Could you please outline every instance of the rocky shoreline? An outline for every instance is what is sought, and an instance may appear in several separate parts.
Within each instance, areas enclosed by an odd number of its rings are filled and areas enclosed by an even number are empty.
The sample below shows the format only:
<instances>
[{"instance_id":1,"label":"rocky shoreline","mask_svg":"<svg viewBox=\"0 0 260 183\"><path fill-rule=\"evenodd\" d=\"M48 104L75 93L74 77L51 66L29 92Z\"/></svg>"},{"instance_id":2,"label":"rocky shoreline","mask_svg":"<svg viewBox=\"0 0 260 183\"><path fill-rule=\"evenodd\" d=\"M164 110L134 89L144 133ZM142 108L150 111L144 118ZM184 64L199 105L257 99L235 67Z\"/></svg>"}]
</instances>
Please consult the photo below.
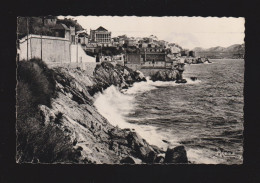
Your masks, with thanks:
<instances>
[{"instance_id":1,"label":"rocky shoreline","mask_svg":"<svg viewBox=\"0 0 260 183\"><path fill-rule=\"evenodd\" d=\"M97 110L94 106L94 94L101 92L112 85L116 86L122 89L130 87L136 82L147 81L141 72L132 70L126 67L119 65L115 66L107 62L103 62L95 68L93 76L89 76L87 73L80 69L54 68L54 77L56 84L56 97L51 99L51 104L48 108L46 105L40 105L39 109L43 120L43 124L50 124L55 126L63 131L64 135L70 137L73 147L78 153L77 163L117 164L126 163L132 164L153 163L188 163L186 152L184 146L173 147L169 147L166 152L158 147L149 144L136 133L134 129L122 129L112 126ZM182 78L182 73L175 69L174 73ZM157 80L162 79L157 77Z\"/></svg>"}]
</instances>

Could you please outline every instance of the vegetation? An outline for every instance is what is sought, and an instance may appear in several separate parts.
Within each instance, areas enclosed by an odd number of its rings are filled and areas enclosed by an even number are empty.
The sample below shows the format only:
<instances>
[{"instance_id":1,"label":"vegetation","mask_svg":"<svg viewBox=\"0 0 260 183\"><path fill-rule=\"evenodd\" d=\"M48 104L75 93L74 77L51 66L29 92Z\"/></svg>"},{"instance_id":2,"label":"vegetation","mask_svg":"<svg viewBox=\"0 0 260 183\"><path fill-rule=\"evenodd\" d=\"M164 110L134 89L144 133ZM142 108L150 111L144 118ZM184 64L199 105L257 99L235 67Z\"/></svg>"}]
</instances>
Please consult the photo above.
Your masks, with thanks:
<instances>
[{"instance_id":1,"label":"vegetation","mask_svg":"<svg viewBox=\"0 0 260 183\"><path fill-rule=\"evenodd\" d=\"M69 19L67 18L63 19L59 19L58 18L57 23L61 23L65 24L69 29L70 26L75 27L75 31L79 31L84 29L83 28L78 22L77 24L77 21L70 18Z\"/></svg>"},{"instance_id":2,"label":"vegetation","mask_svg":"<svg viewBox=\"0 0 260 183\"><path fill-rule=\"evenodd\" d=\"M55 34L51 31L50 27L44 25L43 22L44 17L18 17L17 22L17 29L18 39L19 39L27 35L27 32L29 32L29 34L33 34L51 36L55 36ZM57 24L62 23L66 25L68 27L72 26L73 28L74 26L76 31L83 30L82 26L78 23L77 22L76 20L70 19L64 18L66 19L57 19ZM28 30L27 27L27 23L28 25ZM56 18L58 17L53 17Z\"/></svg>"},{"instance_id":3,"label":"vegetation","mask_svg":"<svg viewBox=\"0 0 260 183\"><path fill-rule=\"evenodd\" d=\"M54 36L53 32L47 27L43 25L43 18L41 17L18 17L17 22L17 29L18 39L19 39L27 35L27 30L29 33L30 34L44 35L49 36ZM28 30L27 27L27 22L28 24Z\"/></svg>"},{"instance_id":4,"label":"vegetation","mask_svg":"<svg viewBox=\"0 0 260 183\"><path fill-rule=\"evenodd\" d=\"M49 69L45 63L37 59L34 59L28 62L21 60L18 64L17 74L18 78L17 93L17 162L42 162L46 163L59 162L75 162L79 154L80 153L73 149L73 145L69 137L64 136L64 134L58 127L53 124L44 124L38 106L42 104L50 107L51 98L55 96L55 83L53 71Z\"/></svg>"},{"instance_id":5,"label":"vegetation","mask_svg":"<svg viewBox=\"0 0 260 183\"><path fill-rule=\"evenodd\" d=\"M124 49L123 51L122 47L117 48L115 47L103 47L102 50L102 54L108 56L118 55L124 53Z\"/></svg>"}]
</instances>

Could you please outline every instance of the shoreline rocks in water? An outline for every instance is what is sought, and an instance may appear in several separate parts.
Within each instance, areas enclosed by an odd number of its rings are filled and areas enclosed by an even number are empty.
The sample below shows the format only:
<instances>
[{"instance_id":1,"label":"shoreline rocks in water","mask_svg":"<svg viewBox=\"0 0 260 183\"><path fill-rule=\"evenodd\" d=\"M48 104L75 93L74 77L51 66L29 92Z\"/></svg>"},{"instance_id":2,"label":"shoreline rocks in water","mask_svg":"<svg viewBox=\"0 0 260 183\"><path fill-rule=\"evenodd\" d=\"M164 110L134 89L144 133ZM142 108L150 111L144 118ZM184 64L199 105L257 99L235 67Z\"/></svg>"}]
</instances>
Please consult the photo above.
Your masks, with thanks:
<instances>
[{"instance_id":1,"label":"shoreline rocks in water","mask_svg":"<svg viewBox=\"0 0 260 183\"><path fill-rule=\"evenodd\" d=\"M156 73L151 76L151 80L154 81L176 81L176 83L185 83L187 82L185 78L184 80L182 74L183 76L184 66L186 64L182 63L178 63L173 69L166 69L157 71Z\"/></svg>"},{"instance_id":2,"label":"shoreline rocks in water","mask_svg":"<svg viewBox=\"0 0 260 183\"><path fill-rule=\"evenodd\" d=\"M189 78L193 81L196 81L197 79L197 77L191 77Z\"/></svg>"},{"instance_id":3,"label":"shoreline rocks in water","mask_svg":"<svg viewBox=\"0 0 260 183\"><path fill-rule=\"evenodd\" d=\"M185 59L185 61L184 62L188 64L198 64L209 63L213 63L207 58L202 58L198 57L200 58L189 58Z\"/></svg>"},{"instance_id":4,"label":"shoreline rocks in water","mask_svg":"<svg viewBox=\"0 0 260 183\"><path fill-rule=\"evenodd\" d=\"M187 154L184 146L176 146L178 147L170 148L167 149L164 161L164 163L188 163Z\"/></svg>"}]
</instances>

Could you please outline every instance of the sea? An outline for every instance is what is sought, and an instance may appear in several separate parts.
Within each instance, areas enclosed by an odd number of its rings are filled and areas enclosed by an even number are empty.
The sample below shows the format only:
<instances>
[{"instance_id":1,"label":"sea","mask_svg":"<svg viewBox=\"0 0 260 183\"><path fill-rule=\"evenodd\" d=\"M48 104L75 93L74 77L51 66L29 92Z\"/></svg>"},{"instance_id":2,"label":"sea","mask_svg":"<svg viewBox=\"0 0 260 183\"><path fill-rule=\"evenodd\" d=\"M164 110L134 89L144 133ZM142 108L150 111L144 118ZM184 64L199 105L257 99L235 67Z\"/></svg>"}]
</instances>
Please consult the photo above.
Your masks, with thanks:
<instances>
[{"instance_id":1,"label":"sea","mask_svg":"<svg viewBox=\"0 0 260 183\"><path fill-rule=\"evenodd\" d=\"M101 93L96 94L94 104L99 112L113 125L122 128L128 128L134 130L149 143L157 146L165 150L169 147L173 147L179 145L184 145L187 152L187 156L190 162L196 164L243 164L243 113L244 99L243 95L244 77L244 60L240 59L211 59L211 64L186 64L183 76L188 82L184 84L177 84L174 82L151 81L148 77L146 82L135 83L130 89L120 90L113 85ZM198 77L194 82L190 77Z\"/></svg>"}]
</instances>

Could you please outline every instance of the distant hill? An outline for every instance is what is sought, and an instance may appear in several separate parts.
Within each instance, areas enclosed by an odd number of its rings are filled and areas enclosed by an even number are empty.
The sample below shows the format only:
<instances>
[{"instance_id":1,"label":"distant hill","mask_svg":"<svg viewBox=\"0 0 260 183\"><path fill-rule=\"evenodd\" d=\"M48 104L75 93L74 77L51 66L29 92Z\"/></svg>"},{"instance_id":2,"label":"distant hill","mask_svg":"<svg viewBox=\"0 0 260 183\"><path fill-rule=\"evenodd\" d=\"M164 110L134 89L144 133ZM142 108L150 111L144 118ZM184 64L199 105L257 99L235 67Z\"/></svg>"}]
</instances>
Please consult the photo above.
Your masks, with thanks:
<instances>
[{"instance_id":1,"label":"distant hill","mask_svg":"<svg viewBox=\"0 0 260 183\"><path fill-rule=\"evenodd\" d=\"M216 46L218 47L213 47L206 49L199 47L194 48L193 50L195 53L197 57L201 57L216 58L242 58L244 57L245 49L245 45L243 44L235 44L228 47L224 47Z\"/></svg>"}]
</instances>

